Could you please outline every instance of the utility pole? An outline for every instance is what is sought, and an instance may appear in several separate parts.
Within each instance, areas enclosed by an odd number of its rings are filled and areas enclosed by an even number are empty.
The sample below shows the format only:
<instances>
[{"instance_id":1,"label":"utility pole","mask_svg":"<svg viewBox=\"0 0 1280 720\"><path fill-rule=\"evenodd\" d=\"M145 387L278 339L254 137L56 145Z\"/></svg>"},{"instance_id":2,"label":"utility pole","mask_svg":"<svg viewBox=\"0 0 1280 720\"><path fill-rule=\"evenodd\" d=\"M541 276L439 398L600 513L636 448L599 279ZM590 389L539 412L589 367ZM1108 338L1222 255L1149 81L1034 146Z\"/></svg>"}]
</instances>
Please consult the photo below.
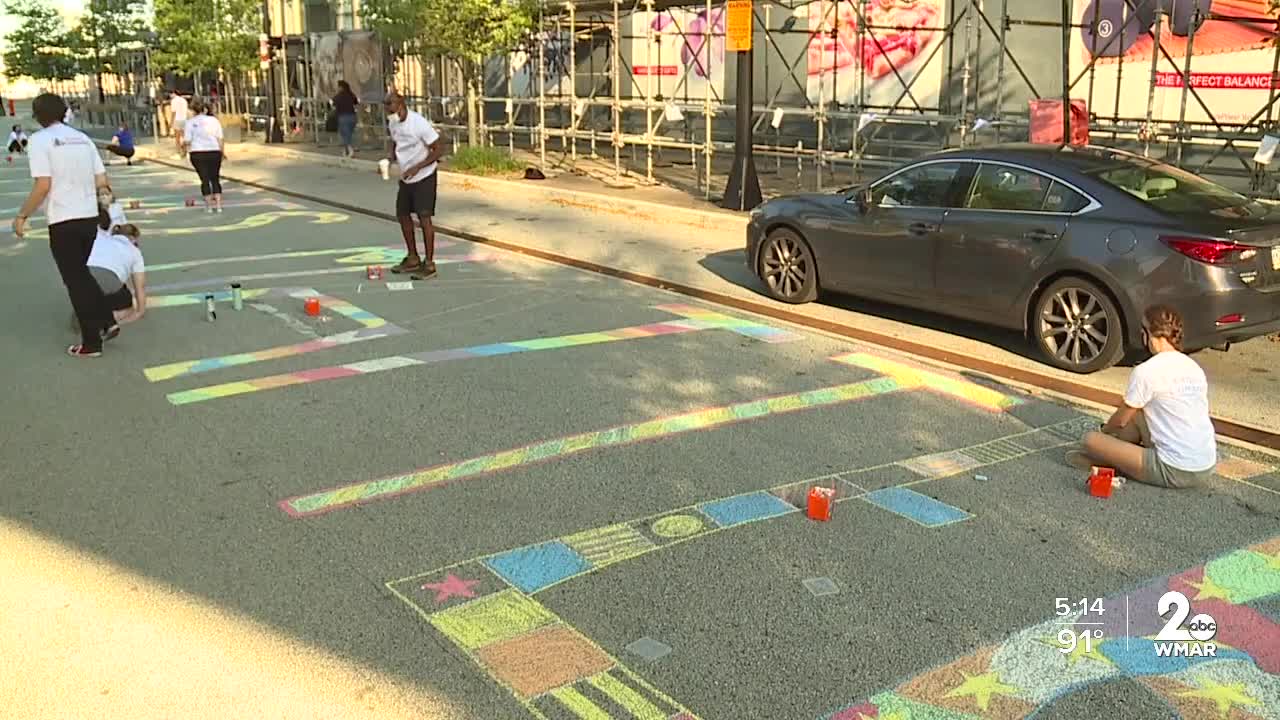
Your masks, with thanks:
<instances>
[{"instance_id":1,"label":"utility pole","mask_svg":"<svg viewBox=\"0 0 1280 720\"><path fill-rule=\"evenodd\" d=\"M729 0L726 4L726 49L735 53L737 66L735 151L733 164L721 207L736 210L749 210L759 205L763 199L754 162L752 122L753 108L753 64L752 41L754 20L752 0Z\"/></svg>"}]
</instances>

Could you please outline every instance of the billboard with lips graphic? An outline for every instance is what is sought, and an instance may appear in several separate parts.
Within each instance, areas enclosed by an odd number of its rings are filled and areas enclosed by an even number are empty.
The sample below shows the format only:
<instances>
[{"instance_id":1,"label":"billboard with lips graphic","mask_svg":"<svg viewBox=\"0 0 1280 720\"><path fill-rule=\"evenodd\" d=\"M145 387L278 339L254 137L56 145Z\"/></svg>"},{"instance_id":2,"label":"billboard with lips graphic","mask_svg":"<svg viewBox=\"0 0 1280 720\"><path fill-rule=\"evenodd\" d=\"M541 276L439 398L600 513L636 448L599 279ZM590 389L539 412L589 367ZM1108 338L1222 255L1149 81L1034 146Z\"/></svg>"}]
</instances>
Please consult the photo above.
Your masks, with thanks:
<instances>
[{"instance_id":1,"label":"billboard with lips graphic","mask_svg":"<svg viewBox=\"0 0 1280 720\"><path fill-rule=\"evenodd\" d=\"M657 12L635 12L630 16L629 39L623 45L625 52L624 59L630 69L635 85L630 90L636 97L643 97L652 86L652 95L667 98L723 98L725 91L725 9L723 3L712 7L709 14L706 9L674 8Z\"/></svg>"},{"instance_id":2,"label":"billboard with lips graphic","mask_svg":"<svg viewBox=\"0 0 1280 720\"><path fill-rule=\"evenodd\" d=\"M947 22L944 0L840 0L836 2L815 2L797 9L796 16L806 16L811 34L808 45L807 92L809 100L816 103L821 98L828 102L910 110L937 108L944 75L941 53L929 57L944 38L943 28Z\"/></svg>"}]
</instances>

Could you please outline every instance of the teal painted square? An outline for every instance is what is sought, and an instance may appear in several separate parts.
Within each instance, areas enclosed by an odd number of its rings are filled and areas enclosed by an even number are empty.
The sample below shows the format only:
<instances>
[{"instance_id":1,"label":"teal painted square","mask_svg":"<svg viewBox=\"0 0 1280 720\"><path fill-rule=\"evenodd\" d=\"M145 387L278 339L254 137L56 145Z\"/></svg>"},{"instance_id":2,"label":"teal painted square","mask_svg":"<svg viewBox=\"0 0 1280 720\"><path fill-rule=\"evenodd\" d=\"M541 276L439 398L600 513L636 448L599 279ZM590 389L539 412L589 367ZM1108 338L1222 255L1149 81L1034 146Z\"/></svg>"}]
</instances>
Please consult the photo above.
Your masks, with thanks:
<instances>
[{"instance_id":1,"label":"teal painted square","mask_svg":"<svg viewBox=\"0 0 1280 720\"><path fill-rule=\"evenodd\" d=\"M484 561L489 568L525 593L532 594L555 583L591 569L591 563L561 541L557 540L515 549L492 557Z\"/></svg>"},{"instance_id":2,"label":"teal painted square","mask_svg":"<svg viewBox=\"0 0 1280 720\"><path fill-rule=\"evenodd\" d=\"M723 528L743 523L777 516L796 511L795 507L766 491L759 492L707 503L697 506L699 510L714 520Z\"/></svg>"},{"instance_id":3,"label":"teal painted square","mask_svg":"<svg viewBox=\"0 0 1280 720\"><path fill-rule=\"evenodd\" d=\"M489 345L475 346L467 348L468 352L474 355L483 356L487 356L516 353L525 351L525 349L511 344L499 343Z\"/></svg>"},{"instance_id":4,"label":"teal painted square","mask_svg":"<svg viewBox=\"0 0 1280 720\"><path fill-rule=\"evenodd\" d=\"M927 527L937 527L972 518L972 515L960 509L906 488L892 487L868 493L863 499L877 506L900 515Z\"/></svg>"}]
</instances>

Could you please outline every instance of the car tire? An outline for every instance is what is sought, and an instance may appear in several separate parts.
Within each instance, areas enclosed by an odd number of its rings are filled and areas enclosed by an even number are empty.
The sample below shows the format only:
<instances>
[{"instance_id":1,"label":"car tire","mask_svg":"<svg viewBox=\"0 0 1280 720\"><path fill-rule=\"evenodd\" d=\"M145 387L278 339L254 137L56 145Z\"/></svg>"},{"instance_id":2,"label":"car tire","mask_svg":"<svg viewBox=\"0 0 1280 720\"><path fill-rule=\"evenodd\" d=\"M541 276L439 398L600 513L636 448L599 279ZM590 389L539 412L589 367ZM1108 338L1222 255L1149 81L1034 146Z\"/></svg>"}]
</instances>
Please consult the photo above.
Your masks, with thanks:
<instances>
[{"instance_id":1,"label":"car tire","mask_svg":"<svg viewBox=\"0 0 1280 720\"><path fill-rule=\"evenodd\" d=\"M818 295L818 277L816 261L810 246L800 234L788 228L779 228L769 233L763 241L758 254L756 271L770 297L780 301L795 304L812 302Z\"/></svg>"},{"instance_id":2,"label":"car tire","mask_svg":"<svg viewBox=\"0 0 1280 720\"><path fill-rule=\"evenodd\" d=\"M1061 369L1083 374L1093 373L1113 366L1123 358L1125 349L1123 318L1109 295L1095 283L1080 277L1065 277L1054 282L1038 294L1029 322L1029 330L1033 341L1047 362Z\"/></svg>"}]
</instances>

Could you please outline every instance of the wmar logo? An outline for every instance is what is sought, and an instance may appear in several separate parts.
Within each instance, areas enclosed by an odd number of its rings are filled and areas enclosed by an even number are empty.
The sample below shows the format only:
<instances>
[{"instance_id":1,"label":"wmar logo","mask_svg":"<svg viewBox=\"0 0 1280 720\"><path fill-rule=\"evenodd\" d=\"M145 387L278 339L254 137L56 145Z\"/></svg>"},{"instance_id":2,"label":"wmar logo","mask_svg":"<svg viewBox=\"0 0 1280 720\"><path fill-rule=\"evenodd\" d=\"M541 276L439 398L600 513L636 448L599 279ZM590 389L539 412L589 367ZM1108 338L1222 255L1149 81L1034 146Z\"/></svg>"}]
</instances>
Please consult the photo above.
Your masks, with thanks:
<instances>
[{"instance_id":1,"label":"wmar logo","mask_svg":"<svg viewBox=\"0 0 1280 720\"><path fill-rule=\"evenodd\" d=\"M1216 622L1212 616L1203 613L1195 615L1187 626L1183 628L1183 623L1190 614L1191 606L1185 595L1177 591L1169 591L1160 598L1157 608L1158 615L1163 618L1172 611L1164 627L1155 638L1155 649L1158 657L1216 657L1216 645L1212 642L1217 632Z\"/></svg>"}]
</instances>

